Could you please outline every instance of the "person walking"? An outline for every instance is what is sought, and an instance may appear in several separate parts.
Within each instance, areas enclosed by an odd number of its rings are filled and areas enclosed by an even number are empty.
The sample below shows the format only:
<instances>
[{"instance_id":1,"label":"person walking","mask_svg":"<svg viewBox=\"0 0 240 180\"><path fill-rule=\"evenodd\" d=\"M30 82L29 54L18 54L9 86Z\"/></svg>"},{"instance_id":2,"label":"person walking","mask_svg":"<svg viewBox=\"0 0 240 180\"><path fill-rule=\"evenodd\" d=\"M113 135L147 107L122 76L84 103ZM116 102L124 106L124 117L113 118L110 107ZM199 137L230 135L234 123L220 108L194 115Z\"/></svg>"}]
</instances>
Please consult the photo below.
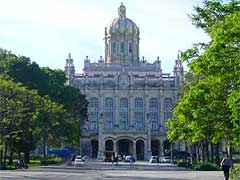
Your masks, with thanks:
<instances>
[{"instance_id":1,"label":"person walking","mask_svg":"<svg viewBox=\"0 0 240 180\"><path fill-rule=\"evenodd\" d=\"M115 160L117 166L118 164L118 155L119 154L115 153Z\"/></svg>"},{"instance_id":2,"label":"person walking","mask_svg":"<svg viewBox=\"0 0 240 180\"><path fill-rule=\"evenodd\" d=\"M111 157L112 166L114 165L114 161L115 157L114 159L114 154L112 154Z\"/></svg>"},{"instance_id":3,"label":"person walking","mask_svg":"<svg viewBox=\"0 0 240 180\"><path fill-rule=\"evenodd\" d=\"M130 162L130 166L132 166L134 162L135 161L133 156L131 154L130 156L130 160L129 158Z\"/></svg>"},{"instance_id":4,"label":"person walking","mask_svg":"<svg viewBox=\"0 0 240 180\"><path fill-rule=\"evenodd\" d=\"M224 175L225 180L228 180L229 178L229 171L232 166L232 162L227 154L222 160L220 164L222 168Z\"/></svg>"}]
</instances>

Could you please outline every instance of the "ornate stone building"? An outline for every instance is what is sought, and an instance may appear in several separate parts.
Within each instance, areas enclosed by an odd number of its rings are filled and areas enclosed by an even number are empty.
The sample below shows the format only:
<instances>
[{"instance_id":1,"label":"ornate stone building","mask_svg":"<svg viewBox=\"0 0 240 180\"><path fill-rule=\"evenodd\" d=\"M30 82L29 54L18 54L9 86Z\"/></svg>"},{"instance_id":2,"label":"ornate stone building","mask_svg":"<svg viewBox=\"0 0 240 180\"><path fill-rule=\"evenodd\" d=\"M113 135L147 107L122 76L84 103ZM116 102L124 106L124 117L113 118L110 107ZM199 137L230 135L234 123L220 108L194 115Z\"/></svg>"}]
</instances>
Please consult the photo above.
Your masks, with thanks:
<instances>
[{"instance_id":1,"label":"ornate stone building","mask_svg":"<svg viewBox=\"0 0 240 180\"><path fill-rule=\"evenodd\" d=\"M65 71L67 75L69 84L80 89L83 94L85 94L89 102L88 113L88 121L82 128L82 136L80 142L82 155L87 153L94 157L101 157L107 152L116 152L120 154L131 154L138 159L146 160L152 155L162 155L170 148L166 135L167 129L165 125L165 121L172 117L172 109L178 100L179 86L183 80L183 68L181 63L177 58L173 71L173 75L170 73L163 73L159 57L152 63L147 62L144 57L140 61L139 56L139 29L135 23L126 17L126 8L122 3L118 10L118 17L112 20L110 24L105 29L104 44L105 42L105 58L100 57L97 63L91 63L88 57L84 60L84 65L83 74L75 73L73 61L70 55L66 61ZM183 150L184 146L180 143L175 143L174 148L178 150Z\"/></svg>"}]
</instances>

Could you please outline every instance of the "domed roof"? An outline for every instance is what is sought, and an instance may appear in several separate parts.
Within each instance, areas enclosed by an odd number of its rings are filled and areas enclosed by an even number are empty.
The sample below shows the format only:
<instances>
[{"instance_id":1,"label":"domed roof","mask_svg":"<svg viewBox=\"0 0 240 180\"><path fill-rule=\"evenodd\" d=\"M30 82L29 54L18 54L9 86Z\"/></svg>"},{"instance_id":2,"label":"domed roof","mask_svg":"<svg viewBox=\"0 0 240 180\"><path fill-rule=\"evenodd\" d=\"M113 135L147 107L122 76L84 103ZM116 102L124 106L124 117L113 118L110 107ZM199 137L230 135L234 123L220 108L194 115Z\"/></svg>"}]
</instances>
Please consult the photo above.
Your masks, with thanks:
<instances>
[{"instance_id":1,"label":"domed roof","mask_svg":"<svg viewBox=\"0 0 240 180\"><path fill-rule=\"evenodd\" d=\"M108 24L107 29L114 33L114 32L118 32L123 33L127 31L127 32L131 33L138 32L138 28L136 24L130 19L126 17L126 7L121 3L120 7L118 9L118 13L119 17L114 19Z\"/></svg>"}]
</instances>

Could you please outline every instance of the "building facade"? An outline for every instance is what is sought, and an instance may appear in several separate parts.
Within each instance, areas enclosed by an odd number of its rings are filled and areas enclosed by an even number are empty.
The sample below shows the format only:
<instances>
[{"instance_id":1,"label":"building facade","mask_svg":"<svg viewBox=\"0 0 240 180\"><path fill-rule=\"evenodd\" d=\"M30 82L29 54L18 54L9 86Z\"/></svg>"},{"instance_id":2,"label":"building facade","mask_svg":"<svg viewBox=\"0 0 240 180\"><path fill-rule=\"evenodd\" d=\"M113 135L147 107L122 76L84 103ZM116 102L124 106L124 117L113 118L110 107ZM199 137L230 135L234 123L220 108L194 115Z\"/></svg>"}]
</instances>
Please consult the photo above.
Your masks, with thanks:
<instances>
[{"instance_id":1,"label":"building facade","mask_svg":"<svg viewBox=\"0 0 240 180\"><path fill-rule=\"evenodd\" d=\"M175 65L173 69L173 73L163 73L159 57L152 63L147 62L145 58L139 58L139 29L135 23L126 17L126 8L122 3L118 9L118 17L112 20L110 24L105 29L104 44L105 42L105 58L100 57L97 63L92 63L88 57L84 60L84 65L83 74L75 73L75 68L70 54L66 61L65 71L67 75L69 85L79 88L83 94L85 94L89 102L88 111L88 120L82 128L82 135L80 142L81 154L88 154L93 157L101 158L106 152L115 152L126 155L131 154L137 159L142 160L147 160L152 155L162 155L169 150L170 146L166 136L167 128L165 124L166 120L172 117L172 110L178 99L179 87L183 79L183 67L179 59L175 60ZM179 142L174 145L174 148L180 151L184 149L184 144Z\"/></svg>"}]
</instances>

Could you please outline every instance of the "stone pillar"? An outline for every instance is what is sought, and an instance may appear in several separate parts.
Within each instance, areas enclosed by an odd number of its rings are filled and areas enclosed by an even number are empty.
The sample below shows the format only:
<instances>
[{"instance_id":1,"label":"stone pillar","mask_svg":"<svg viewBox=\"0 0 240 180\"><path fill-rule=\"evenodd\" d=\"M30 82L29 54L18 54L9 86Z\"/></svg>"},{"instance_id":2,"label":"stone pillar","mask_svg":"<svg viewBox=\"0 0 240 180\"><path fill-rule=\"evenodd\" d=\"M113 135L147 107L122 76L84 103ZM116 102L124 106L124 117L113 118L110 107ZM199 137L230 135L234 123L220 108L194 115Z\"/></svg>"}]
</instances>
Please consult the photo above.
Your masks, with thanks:
<instances>
[{"instance_id":1,"label":"stone pillar","mask_svg":"<svg viewBox=\"0 0 240 180\"><path fill-rule=\"evenodd\" d=\"M118 127L117 129L119 129L119 112L118 109L119 111L119 100L118 93L115 93L114 104L114 113L115 119L114 117L115 121L115 125L117 125Z\"/></svg>"},{"instance_id":2,"label":"stone pillar","mask_svg":"<svg viewBox=\"0 0 240 180\"><path fill-rule=\"evenodd\" d=\"M148 124L147 119L147 114L148 114L150 110L149 108L150 100L149 102L149 97L147 89L145 89L145 90L144 94L145 92L144 97L145 95L144 100L144 111L145 113L144 118L145 126L145 130L147 130L148 126L147 122Z\"/></svg>"},{"instance_id":3,"label":"stone pillar","mask_svg":"<svg viewBox=\"0 0 240 180\"><path fill-rule=\"evenodd\" d=\"M99 90L99 99L98 97L99 101L99 105L97 106L99 106L98 110L100 111L98 112L102 112L100 113L99 114L99 118L101 122L101 119L103 123L102 132L104 130L105 124L103 117L104 115L104 99L105 101L104 92L101 90ZM101 118L101 113L102 113L102 117Z\"/></svg>"},{"instance_id":4,"label":"stone pillar","mask_svg":"<svg viewBox=\"0 0 240 180\"><path fill-rule=\"evenodd\" d=\"M159 152L159 156L164 156L164 146L163 148L164 143L163 145L164 140L161 140L160 143Z\"/></svg>"},{"instance_id":5,"label":"stone pillar","mask_svg":"<svg viewBox=\"0 0 240 180\"><path fill-rule=\"evenodd\" d=\"M144 160L147 161L148 161L148 145L147 141L144 141Z\"/></svg>"},{"instance_id":6,"label":"stone pillar","mask_svg":"<svg viewBox=\"0 0 240 180\"><path fill-rule=\"evenodd\" d=\"M131 130L134 126L135 127L134 111L135 107L133 106L135 106L134 99L135 101L134 95L133 97L131 93L129 100L131 102L129 103L130 109L129 108L130 112L130 122Z\"/></svg>"},{"instance_id":7,"label":"stone pillar","mask_svg":"<svg viewBox=\"0 0 240 180\"><path fill-rule=\"evenodd\" d=\"M104 149L103 135L102 133L103 133L104 122L103 121L103 113L101 113L100 116L99 126L98 133L98 153L97 157L100 161L102 158L105 147Z\"/></svg>"},{"instance_id":8,"label":"stone pillar","mask_svg":"<svg viewBox=\"0 0 240 180\"><path fill-rule=\"evenodd\" d=\"M133 141L133 156L135 160L137 159L136 148L136 141Z\"/></svg>"},{"instance_id":9,"label":"stone pillar","mask_svg":"<svg viewBox=\"0 0 240 180\"><path fill-rule=\"evenodd\" d=\"M161 128L159 129L165 131L164 116L164 96L162 95L160 95L160 126Z\"/></svg>"},{"instance_id":10,"label":"stone pillar","mask_svg":"<svg viewBox=\"0 0 240 180\"><path fill-rule=\"evenodd\" d=\"M151 148L151 122L149 117L149 113L147 113L147 127L146 125L147 129L147 144L148 148L147 146L148 160L149 160L152 155Z\"/></svg>"},{"instance_id":11,"label":"stone pillar","mask_svg":"<svg viewBox=\"0 0 240 180\"><path fill-rule=\"evenodd\" d=\"M91 157L92 156L91 151L92 153L91 141L89 137L82 137L80 140L80 155L87 155Z\"/></svg>"},{"instance_id":12,"label":"stone pillar","mask_svg":"<svg viewBox=\"0 0 240 180\"><path fill-rule=\"evenodd\" d=\"M116 152L117 152L117 147L115 139L113 142L113 151Z\"/></svg>"}]
</instances>

